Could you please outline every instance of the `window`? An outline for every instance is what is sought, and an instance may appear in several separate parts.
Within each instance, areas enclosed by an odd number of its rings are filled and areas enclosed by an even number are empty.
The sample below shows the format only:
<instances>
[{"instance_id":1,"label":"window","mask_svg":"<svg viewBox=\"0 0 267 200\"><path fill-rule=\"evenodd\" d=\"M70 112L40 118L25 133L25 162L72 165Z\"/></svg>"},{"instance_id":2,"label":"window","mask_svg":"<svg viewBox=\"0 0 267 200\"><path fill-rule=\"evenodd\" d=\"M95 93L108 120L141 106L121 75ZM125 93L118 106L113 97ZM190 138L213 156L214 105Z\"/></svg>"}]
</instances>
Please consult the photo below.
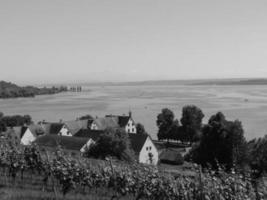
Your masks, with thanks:
<instances>
[{"instance_id":1,"label":"window","mask_svg":"<svg viewBox=\"0 0 267 200\"><path fill-rule=\"evenodd\" d=\"M146 148L147 152L149 148L147 146Z\"/></svg>"},{"instance_id":2,"label":"window","mask_svg":"<svg viewBox=\"0 0 267 200\"><path fill-rule=\"evenodd\" d=\"M132 132L134 132L134 128L132 128Z\"/></svg>"},{"instance_id":3,"label":"window","mask_svg":"<svg viewBox=\"0 0 267 200\"><path fill-rule=\"evenodd\" d=\"M153 148L150 146L149 149L150 150Z\"/></svg>"},{"instance_id":4,"label":"window","mask_svg":"<svg viewBox=\"0 0 267 200\"><path fill-rule=\"evenodd\" d=\"M128 133L130 133L130 129L128 129Z\"/></svg>"}]
</instances>

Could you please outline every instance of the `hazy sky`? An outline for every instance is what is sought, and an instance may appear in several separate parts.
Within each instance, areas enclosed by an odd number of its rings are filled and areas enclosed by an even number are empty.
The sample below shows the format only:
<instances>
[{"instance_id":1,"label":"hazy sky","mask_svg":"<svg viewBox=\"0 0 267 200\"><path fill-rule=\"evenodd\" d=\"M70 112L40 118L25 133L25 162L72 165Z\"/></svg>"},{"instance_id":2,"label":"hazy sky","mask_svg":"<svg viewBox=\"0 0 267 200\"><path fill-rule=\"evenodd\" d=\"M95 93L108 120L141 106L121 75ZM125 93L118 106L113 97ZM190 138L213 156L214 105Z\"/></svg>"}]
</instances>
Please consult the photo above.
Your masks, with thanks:
<instances>
[{"instance_id":1,"label":"hazy sky","mask_svg":"<svg viewBox=\"0 0 267 200\"><path fill-rule=\"evenodd\" d=\"M153 0L105 0L41 0L16 0L0 0L0 79L12 81L20 84L93 81L129 81L159 79L187 79L210 78L243 77L267 77L267 1L248 0L209 0L163 0L159 1Z\"/></svg>"}]
</instances>

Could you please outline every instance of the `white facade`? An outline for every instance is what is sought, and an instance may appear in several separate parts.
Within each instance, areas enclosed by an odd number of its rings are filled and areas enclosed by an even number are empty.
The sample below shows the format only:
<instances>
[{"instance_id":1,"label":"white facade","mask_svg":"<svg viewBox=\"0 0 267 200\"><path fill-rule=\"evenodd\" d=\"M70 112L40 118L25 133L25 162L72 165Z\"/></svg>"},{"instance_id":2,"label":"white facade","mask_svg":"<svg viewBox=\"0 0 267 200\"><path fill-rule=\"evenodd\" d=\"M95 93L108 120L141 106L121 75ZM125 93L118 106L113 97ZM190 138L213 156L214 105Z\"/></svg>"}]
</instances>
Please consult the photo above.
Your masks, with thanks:
<instances>
[{"instance_id":1,"label":"white facade","mask_svg":"<svg viewBox=\"0 0 267 200\"><path fill-rule=\"evenodd\" d=\"M95 144L95 141L90 138L87 142L80 150L81 153L83 153L87 150L85 149L89 149L91 145Z\"/></svg>"},{"instance_id":2,"label":"white facade","mask_svg":"<svg viewBox=\"0 0 267 200\"><path fill-rule=\"evenodd\" d=\"M125 127L125 131L128 133L132 133L136 134L137 131L136 128L134 121L130 118L126 126Z\"/></svg>"},{"instance_id":3,"label":"white facade","mask_svg":"<svg viewBox=\"0 0 267 200\"><path fill-rule=\"evenodd\" d=\"M91 129L94 130L98 130L98 127L94 121L91 125Z\"/></svg>"},{"instance_id":4,"label":"white facade","mask_svg":"<svg viewBox=\"0 0 267 200\"><path fill-rule=\"evenodd\" d=\"M22 138L21 139L21 144L26 145L30 145L34 140L35 142L36 137L34 135L30 130L28 127L24 134Z\"/></svg>"},{"instance_id":5,"label":"white facade","mask_svg":"<svg viewBox=\"0 0 267 200\"><path fill-rule=\"evenodd\" d=\"M72 135L68 128L64 125L61 129L59 133L59 135L64 136L72 136Z\"/></svg>"},{"instance_id":6,"label":"white facade","mask_svg":"<svg viewBox=\"0 0 267 200\"><path fill-rule=\"evenodd\" d=\"M143 146L139 154L139 163L152 164L156 165L158 162L158 151L152 141L148 136L146 140L146 141Z\"/></svg>"}]
</instances>

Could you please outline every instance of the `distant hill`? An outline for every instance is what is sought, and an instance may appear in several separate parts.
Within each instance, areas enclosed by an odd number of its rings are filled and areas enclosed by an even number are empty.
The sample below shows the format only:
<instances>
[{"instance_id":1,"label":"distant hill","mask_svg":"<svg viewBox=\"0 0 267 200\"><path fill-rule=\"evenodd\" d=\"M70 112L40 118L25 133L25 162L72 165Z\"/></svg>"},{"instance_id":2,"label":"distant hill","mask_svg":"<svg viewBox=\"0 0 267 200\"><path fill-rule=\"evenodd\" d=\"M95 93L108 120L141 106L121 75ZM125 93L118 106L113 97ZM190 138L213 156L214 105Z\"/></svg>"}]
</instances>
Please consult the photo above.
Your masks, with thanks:
<instances>
[{"instance_id":1,"label":"distant hill","mask_svg":"<svg viewBox=\"0 0 267 200\"><path fill-rule=\"evenodd\" d=\"M216 80L206 81L191 83L191 85L267 85L267 79L263 79L265 78L261 79L228 79Z\"/></svg>"},{"instance_id":2,"label":"distant hill","mask_svg":"<svg viewBox=\"0 0 267 200\"><path fill-rule=\"evenodd\" d=\"M263 79L237 78L231 78L227 79L205 79L185 80L150 80L146 81L126 82L101 82L89 83L85 83L82 85L95 86L141 86L166 85L217 85L267 85L267 79Z\"/></svg>"},{"instance_id":3,"label":"distant hill","mask_svg":"<svg viewBox=\"0 0 267 200\"><path fill-rule=\"evenodd\" d=\"M67 87L62 87L64 86L58 87L53 87L49 88L43 87L44 88L39 88L32 86L21 87L15 84L10 82L0 81L0 98L8 98L27 97L33 97L37 95L52 94L54 94L62 92L67 91Z\"/></svg>"}]
</instances>

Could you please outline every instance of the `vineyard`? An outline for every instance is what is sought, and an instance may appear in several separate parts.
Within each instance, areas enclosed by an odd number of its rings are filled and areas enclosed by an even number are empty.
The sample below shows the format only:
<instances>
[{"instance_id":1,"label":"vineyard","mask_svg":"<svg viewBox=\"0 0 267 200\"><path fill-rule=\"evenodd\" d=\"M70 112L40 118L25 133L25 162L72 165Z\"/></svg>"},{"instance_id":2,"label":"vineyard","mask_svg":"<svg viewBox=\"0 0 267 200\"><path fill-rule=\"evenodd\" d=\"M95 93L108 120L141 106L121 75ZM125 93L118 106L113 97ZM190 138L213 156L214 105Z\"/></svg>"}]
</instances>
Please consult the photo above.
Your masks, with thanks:
<instances>
[{"instance_id":1,"label":"vineyard","mask_svg":"<svg viewBox=\"0 0 267 200\"><path fill-rule=\"evenodd\" d=\"M0 162L1 167L0 190L0 195L1 199L68 199L129 199L170 200L174 199L183 200L240 200L267 199L263 192L266 188L254 187L250 178L241 174L219 172L208 171L203 173L199 166L195 168L197 176L185 176L181 174L175 174L159 171L157 167L139 165L137 164L120 164L107 161L94 163L84 158L75 158L67 156L59 149L52 154L45 153L41 153L36 146L25 147L12 145L11 143L3 139L0 144L0 151L1 155Z\"/></svg>"}]
</instances>

